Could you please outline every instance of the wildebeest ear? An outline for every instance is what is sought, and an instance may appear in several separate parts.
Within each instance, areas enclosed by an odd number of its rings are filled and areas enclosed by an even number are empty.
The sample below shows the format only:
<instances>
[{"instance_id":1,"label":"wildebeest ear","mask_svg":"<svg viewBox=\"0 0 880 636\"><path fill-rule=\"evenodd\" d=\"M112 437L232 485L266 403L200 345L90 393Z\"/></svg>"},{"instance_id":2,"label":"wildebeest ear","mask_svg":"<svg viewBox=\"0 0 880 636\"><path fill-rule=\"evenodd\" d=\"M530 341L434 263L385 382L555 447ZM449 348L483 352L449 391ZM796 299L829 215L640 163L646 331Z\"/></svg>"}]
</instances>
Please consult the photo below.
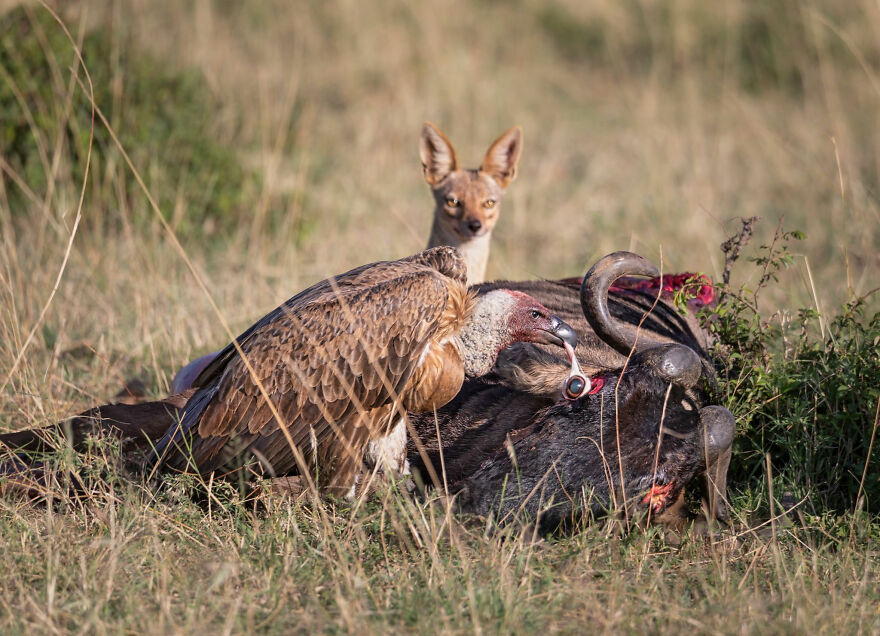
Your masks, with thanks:
<instances>
[{"instance_id":1,"label":"wildebeest ear","mask_svg":"<svg viewBox=\"0 0 880 636\"><path fill-rule=\"evenodd\" d=\"M488 150L480 167L481 171L490 175L502 188L506 188L516 175L517 164L522 148L522 129L518 126L514 126L495 141Z\"/></svg>"},{"instance_id":2,"label":"wildebeest ear","mask_svg":"<svg viewBox=\"0 0 880 636\"><path fill-rule=\"evenodd\" d=\"M436 185L457 168L457 159L453 146L447 137L435 126L429 122L424 122L422 129L419 147L421 161L426 181L432 186Z\"/></svg>"}]
</instances>

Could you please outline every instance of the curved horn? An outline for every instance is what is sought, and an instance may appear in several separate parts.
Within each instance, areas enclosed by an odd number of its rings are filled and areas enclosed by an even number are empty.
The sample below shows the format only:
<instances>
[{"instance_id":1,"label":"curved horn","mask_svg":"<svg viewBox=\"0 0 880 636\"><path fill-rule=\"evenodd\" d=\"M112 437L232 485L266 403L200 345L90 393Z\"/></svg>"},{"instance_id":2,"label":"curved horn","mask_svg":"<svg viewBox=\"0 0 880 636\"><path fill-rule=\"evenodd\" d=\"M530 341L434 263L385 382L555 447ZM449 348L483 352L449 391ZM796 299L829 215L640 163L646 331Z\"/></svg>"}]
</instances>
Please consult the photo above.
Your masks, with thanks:
<instances>
[{"instance_id":1,"label":"curved horn","mask_svg":"<svg viewBox=\"0 0 880 636\"><path fill-rule=\"evenodd\" d=\"M643 352L640 360L650 366L659 376L665 380L686 388L692 388L699 380L703 370L702 361L695 351L684 345L676 343L666 343L652 346Z\"/></svg>"},{"instance_id":2,"label":"curved horn","mask_svg":"<svg viewBox=\"0 0 880 636\"><path fill-rule=\"evenodd\" d=\"M609 311L607 295L609 289L613 282L622 276L629 275L652 277L660 275L658 269L646 259L631 252L617 251L602 258L587 272L582 281L580 292L580 299L583 312L588 322L600 339L625 356L631 353L635 342L616 323Z\"/></svg>"},{"instance_id":3,"label":"curved horn","mask_svg":"<svg viewBox=\"0 0 880 636\"><path fill-rule=\"evenodd\" d=\"M644 258L631 252L619 251L608 255L597 262L583 278L580 293L581 306L587 320L599 338L624 356L629 356L638 344L636 352L645 354L645 361L652 366L661 377L685 387L690 387L696 384L704 370L704 364L697 352L685 344L658 340L644 331L637 339L625 331L611 315L608 304L608 291L613 282L622 276L660 276L657 268Z\"/></svg>"},{"instance_id":4,"label":"curved horn","mask_svg":"<svg viewBox=\"0 0 880 636\"><path fill-rule=\"evenodd\" d=\"M704 453L706 490L709 509L714 517L721 521L727 521L729 515L727 508L727 475L731 458L733 437L735 433L735 418L729 410L720 406L707 406L700 410L700 417L703 436L701 443Z\"/></svg>"}]
</instances>

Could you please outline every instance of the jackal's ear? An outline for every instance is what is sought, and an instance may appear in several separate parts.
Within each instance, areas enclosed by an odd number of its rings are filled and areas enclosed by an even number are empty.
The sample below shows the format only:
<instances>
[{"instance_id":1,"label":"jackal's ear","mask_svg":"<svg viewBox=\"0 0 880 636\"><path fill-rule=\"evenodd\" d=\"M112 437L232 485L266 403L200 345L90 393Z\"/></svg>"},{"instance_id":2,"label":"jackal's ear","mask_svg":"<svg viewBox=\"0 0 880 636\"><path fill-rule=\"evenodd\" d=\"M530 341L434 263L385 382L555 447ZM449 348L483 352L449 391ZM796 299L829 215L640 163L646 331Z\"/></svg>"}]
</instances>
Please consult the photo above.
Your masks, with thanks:
<instances>
[{"instance_id":1,"label":"jackal's ear","mask_svg":"<svg viewBox=\"0 0 880 636\"><path fill-rule=\"evenodd\" d=\"M522 129L518 126L514 126L495 141L485 155L480 170L491 176L505 189L515 177L517 164L522 148Z\"/></svg>"},{"instance_id":2,"label":"jackal's ear","mask_svg":"<svg viewBox=\"0 0 880 636\"><path fill-rule=\"evenodd\" d=\"M437 184L453 171L457 169L457 159L453 146L446 136L435 126L429 122L425 122L422 129L419 148L421 160L426 181L432 186Z\"/></svg>"}]
</instances>

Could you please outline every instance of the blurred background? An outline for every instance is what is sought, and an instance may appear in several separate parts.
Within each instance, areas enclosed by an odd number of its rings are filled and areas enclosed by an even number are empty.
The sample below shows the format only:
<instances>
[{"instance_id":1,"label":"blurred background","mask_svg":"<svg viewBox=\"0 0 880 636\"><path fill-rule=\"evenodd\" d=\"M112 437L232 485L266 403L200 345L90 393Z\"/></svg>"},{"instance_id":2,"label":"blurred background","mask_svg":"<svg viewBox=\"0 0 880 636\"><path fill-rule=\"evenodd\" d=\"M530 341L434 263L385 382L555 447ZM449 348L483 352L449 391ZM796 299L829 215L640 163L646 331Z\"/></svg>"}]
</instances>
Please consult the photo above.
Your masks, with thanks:
<instances>
[{"instance_id":1,"label":"blurred background","mask_svg":"<svg viewBox=\"0 0 880 636\"><path fill-rule=\"evenodd\" d=\"M400 257L425 247L434 207L417 155L421 122L431 120L450 136L464 167L476 167L492 140L517 123L526 136L517 179L508 189L493 239L488 278L576 276L609 250L632 249L672 270L701 271L718 278L724 265L721 242L739 229L738 217L761 216L752 247L770 242L778 223L807 235L792 245L792 265L765 295L767 313L808 306L831 315L845 302L880 285L880 6L876 2L639 0L580 2L572 0L450 0L440 3L328 1L135 0L51 3L83 51L96 101L235 332L304 286L367 261ZM148 373L163 390L175 366L228 340L209 303L100 120L89 152L91 112L85 77L62 27L42 4L0 2L0 371L30 395L60 394L91 402L133 372ZM78 350L96 375L73 390L48 370L62 354L75 361ZM755 284L759 269L734 270L734 284ZM26 398L5 410L40 408Z\"/></svg>"}]
</instances>

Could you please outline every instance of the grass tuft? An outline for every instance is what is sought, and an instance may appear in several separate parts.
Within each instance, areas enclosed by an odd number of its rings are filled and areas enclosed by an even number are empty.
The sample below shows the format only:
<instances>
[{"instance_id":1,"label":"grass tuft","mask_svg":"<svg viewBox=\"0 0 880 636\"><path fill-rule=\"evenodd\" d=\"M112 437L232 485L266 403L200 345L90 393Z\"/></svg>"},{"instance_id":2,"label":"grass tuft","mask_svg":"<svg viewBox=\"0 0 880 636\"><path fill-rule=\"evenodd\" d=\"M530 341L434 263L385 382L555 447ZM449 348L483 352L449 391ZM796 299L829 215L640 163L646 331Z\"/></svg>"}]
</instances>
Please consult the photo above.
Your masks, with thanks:
<instances>
[{"instance_id":1,"label":"grass tuft","mask_svg":"<svg viewBox=\"0 0 880 636\"><path fill-rule=\"evenodd\" d=\"M762 464L766 457L772 462L776 493L791 492L797 499L805 496L810 514L869 512L876 516L880 511L880 450L875 442L880 394L880 314L866 311L869 296L856 297L831 319L812 308L791 309L764 317L759 310L759 298L767 287L777 285L780 274L792 265L792 242L806 240L802 232L783 230L781 223L771 244L762 246L750 259L760 274L757 285L733 290L721 286L722 299L717 310L707 315L708 325L718 340L714 353L721 366L721 390L737 421L738 434L730 478L754 499L768 501L766 473Z\"/></svg>"}]
</instances>

